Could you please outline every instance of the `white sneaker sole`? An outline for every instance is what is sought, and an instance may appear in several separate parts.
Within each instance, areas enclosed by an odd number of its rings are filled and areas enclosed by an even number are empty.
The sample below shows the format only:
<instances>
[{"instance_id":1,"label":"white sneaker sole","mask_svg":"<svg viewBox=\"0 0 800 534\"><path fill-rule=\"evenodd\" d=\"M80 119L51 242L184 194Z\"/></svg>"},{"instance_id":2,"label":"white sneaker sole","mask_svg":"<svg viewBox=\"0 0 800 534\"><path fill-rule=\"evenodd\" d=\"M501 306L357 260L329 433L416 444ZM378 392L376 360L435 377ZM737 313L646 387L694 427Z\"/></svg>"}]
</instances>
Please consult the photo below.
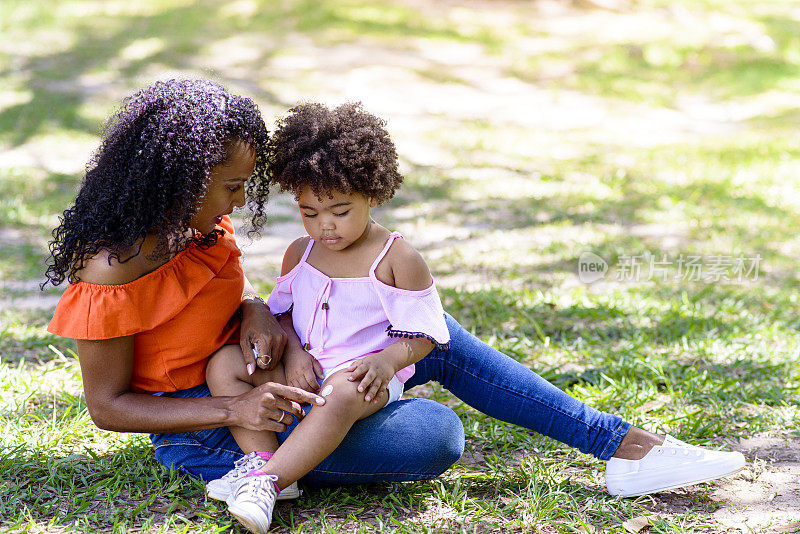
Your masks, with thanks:
<instances>
[{"instance_id":1,"label":"white sneaker sole","mask_svg":"<svg viewBox=\"0 0 800 534\"><path fill-rule=\"evenodd\" d=\"M296 482L281 491L277 498L278 501L296 499L300 497L302 493L298 487ZM207 486L206 487L206 493L209 498L227 502L229 498L233 495L232 488L225 492L216 488Z\"/></svg>"},{"instance_id":2,"label":"white sneaker sole","mask_svg":"<svg viewBox=\"0 0 800 534\"><path fill-rule=\"evenodd\" d=\"M280 501L283 500L289 500L296 499L300 497L302 493L299 489L297 483L295 482L283 489L278 495L276 500Z\"/></svg>"},{"instance_id":3,"label":"white sneaker sole","mask_svg":"<svg viewBox=\"0 0 800 534\"><path fill-rule=\"evenodd\" d=\"M610 494L623 497L635 497L707 482L737 473L744 468L746 463L743 456L741 465L724 467L720 465L720 471L698 476L697 465L678 470L673 473L679 476L685 471L684 478L668 483L664 483L663 475L655 474L649 476L640 474L634 476L630 474L606 476L607 489ZM616 490L621 486L631 485L630 482L634 477L637 481L637 490Z\"/></svg>"},{"instance_id":4,"label":"white sneaker sole","mask_svg":"<svg viewBox=\"0 0 800 534\"><path fill-rule=\"evenodd\" d=\"M212 487L206 486L206 493L209 498L222 501L226 501L231 492L230 491L226 492L220 491Z\"/></svg>"},{"instance_id":5,"label":"white sneaker sole","mask_svg":"<svg viewBox=\"0 0 800 534\"><path fill-rule=\"evenodd\" d=\"M255 534L266 534L269 530L270 523L264 525L262 521L255 520L250 516L250 512L245 508L241 508L235 505L229 505L228 510L247 530Z\"/></svg>"}]
</instances>

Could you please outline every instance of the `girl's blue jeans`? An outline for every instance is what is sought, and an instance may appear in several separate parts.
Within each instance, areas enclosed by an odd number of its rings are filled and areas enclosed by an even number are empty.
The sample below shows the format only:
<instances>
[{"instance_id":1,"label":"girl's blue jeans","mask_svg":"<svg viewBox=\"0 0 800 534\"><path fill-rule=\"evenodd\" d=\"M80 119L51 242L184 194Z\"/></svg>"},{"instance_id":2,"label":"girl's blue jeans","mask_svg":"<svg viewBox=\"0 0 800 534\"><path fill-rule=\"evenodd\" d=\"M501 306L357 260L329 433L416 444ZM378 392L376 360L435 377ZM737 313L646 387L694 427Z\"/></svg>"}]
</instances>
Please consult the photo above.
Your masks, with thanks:
<instances>
[{"instance_id":1,"label":"girl's blue jeans","mask_svg":"<svg viewBox=\"0 0 800 534\"><path fill-rule=\"evenodd\" d=\"M416 373L406 384L406 389L432 381L438 382L465 403L494 418L521 426L550 437L604 460L613 455L631 425L616 416L595 410L571 397L516 361L492 348L469 333L448 314L446 320L451 338L449 350L435 350L416 364ZM464 447L463 427L457 415L447 407L428 399L408 399L393 403L369 417L355 423L343 442L330 456L303 478L304 484L315 487L381 481L431 480L444 472L461 457ZM193 432L151 435L157 459L164 465L206 480L219 478L232 468L234 461L244 455L226 427ZM201 397L209 395L208 387L204 384L191 389L165 394L172 397ZM282 442L295 427L296 422L277 437Z\"/></svg>"}]
</instances>

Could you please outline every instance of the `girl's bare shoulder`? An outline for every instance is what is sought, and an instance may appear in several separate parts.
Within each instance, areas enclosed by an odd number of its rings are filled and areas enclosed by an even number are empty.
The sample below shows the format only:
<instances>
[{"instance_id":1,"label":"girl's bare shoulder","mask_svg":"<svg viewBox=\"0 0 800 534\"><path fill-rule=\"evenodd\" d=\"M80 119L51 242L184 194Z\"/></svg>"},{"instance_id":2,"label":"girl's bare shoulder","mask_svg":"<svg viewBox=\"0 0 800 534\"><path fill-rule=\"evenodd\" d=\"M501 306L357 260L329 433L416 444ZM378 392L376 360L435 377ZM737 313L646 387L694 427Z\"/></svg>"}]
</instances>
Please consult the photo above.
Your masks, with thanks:
<instances>
[{"instance_id":1,"label":"girl's bare shoulder","mask_svg":"<svg viewBox=\"0 0 800 534\"><path fill-rule=\"evenodd\" d=\"M285 252L282 265L281 275L285 275L295 267L300 261L308 245L310 238L309 236L304 236L297 239L290 244Z\"/></svg>"},{"instance_id":2,"label":"girl's bare shoulder","mask_svg":"<svg viewBox=\"0 0 800 534\"><path fill-rule=\"evenodd\" d=\"M392 277L394 282L392 285L399 288L409 290L420 290L427 289L433 281L429 268L421 254L405 239L396 239L390 248L386 256L388 265L391 269Z\"/></svg>"}]
</instances>

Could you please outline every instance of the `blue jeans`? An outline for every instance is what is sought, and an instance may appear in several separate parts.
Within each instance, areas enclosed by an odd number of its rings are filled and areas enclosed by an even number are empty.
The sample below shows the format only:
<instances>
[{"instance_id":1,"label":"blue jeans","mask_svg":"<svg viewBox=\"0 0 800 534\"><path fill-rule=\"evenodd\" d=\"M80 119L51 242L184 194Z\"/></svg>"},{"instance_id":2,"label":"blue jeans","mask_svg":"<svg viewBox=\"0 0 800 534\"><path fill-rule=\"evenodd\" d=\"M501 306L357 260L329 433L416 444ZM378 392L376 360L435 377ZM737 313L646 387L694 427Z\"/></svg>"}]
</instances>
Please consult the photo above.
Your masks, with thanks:
<instances>
[{"instance_id":1,"label":"blue jeans","mask_svg":"<svg viewBox=\"0 0 800 534\"><path fill-rule=\"evenodd\" d=\"M406 390L433 380L441 384L461 400L489 416L533 430L605 460L613 455L631 425L618 417L594 410L563 392L521 364L490 347L466 331L448 314L445 319L452 339L448 350L435 350L416 364L416 373L406 384ZM369 417L355 423L343 442L330 456L303 478L305 484L318 487L380 481L422 480L435 478L459 459L464 449L463 426L454 411L428 399L408 399L393 403ZM225 474L242 454L226 427L195 432L151 435L157 459L164 465L206 480L218 478ZM207 387L203 385L191 389L165 394L172 397L200 397L209 395ZM277 436L283 442L296 423Z\"/></svg>"}]
</instances>

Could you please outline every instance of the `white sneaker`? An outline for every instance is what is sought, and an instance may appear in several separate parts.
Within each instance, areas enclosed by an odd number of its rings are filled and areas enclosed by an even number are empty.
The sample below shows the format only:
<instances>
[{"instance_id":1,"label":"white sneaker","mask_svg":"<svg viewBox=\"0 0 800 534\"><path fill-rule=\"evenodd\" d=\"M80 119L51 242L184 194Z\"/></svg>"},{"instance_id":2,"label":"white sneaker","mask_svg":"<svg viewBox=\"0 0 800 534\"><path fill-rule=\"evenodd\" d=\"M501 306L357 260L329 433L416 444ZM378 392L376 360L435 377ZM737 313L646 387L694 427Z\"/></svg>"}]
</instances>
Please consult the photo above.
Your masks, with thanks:
<instances>
[{"instance_id":1,"label":"white sneaker","mask_svg":"<svg viewBox=\"0 0 800 534\"><path fill-rule=\"evenodd\" d=\"M695 484L712 480L732 474L743 468L745 464L745 457L739 452L716 451L690 445L671 436L667 435L662 445L654 447L640 460L629 460L612 458L607 461L605 477L607 489L610 494L627 497L638 496Z\"/></svg>"},{"instance_id":2,"label":"white sneaker","mask_svg":"<svg viewBox=\"0 0 800 534\"><path fill-rule=\"evenodd\" d=\"M259 468L267 462L255 452L251 452L236 460L232 469L220 478L208 482L206 486L206 492L209 498L226 501L231 494L233 485L246 475L251 471Z\"/></svg>"},{"instance_id":3,"label":"white sneaker","mask_svg":"<svg viewBox=\"0 0 800 534\"><path fill-rule=\"evenodd\" d=\"M232 496L234 489L238 484L248 473L261 467L267 462L255 452L251 452L234 462L234 468L220 478L208 482L206 486L206 491L209 498L226 501ZM301 494L296 482L281 491L278 500L297 499Z\"/></svg>"},{"instance_id":4,"label":"white sneaker","mask_svg":"<svg viewBox=\"0 0 800 534\"><path fill-rule=\"evenodd\" d=\"M266 474L247 477L241 481L228 505L228 510L246 529L255 534L266 534L271 523L273 510L278 496L275 484L278 476Z\"/></svg>"}]
</instances>

